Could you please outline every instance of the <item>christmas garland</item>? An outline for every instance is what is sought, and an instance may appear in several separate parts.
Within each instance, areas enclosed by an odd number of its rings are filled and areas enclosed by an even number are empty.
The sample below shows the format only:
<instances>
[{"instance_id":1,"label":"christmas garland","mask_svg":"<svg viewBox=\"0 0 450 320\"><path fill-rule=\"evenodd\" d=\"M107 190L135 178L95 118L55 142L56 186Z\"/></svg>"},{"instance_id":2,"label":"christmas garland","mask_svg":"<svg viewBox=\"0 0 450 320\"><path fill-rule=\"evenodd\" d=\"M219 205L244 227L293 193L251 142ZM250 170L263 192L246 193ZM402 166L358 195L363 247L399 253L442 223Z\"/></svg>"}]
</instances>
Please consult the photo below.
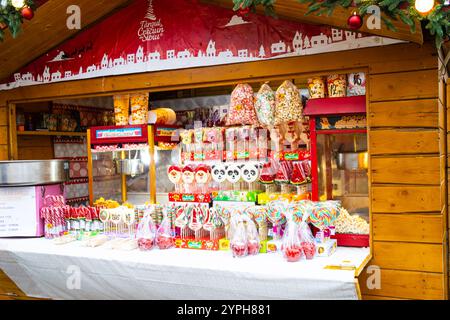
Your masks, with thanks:
<instances>
[{"instance_id":1,"label":"christmas garland","mask_svg":"<svg viewBox=\"0 0 450 320\"><path fill-rule=\"evenodd\" d=\"M11 33L14 38L19 34L21 30L21 26L24 18L28 20L32 19L34 14L35 6L33 0L0 0L0 41L3 41L5 34L5 30L9 29Z\"/></svg>"},{"instance_id":2,"label":"christmas garland","mask_svg":"<svg viewBox=\"0 0 450 320\"><path fill-rule=\"evenodd\" d=\"M450 8L448 4L446 6L444 0L439 0L435 1L435 5L431 11L425 14L421 14L414 8L415 0L324 0L320 1L308 0L297 0L301 3L307 4L309 8L305 15L315 13L318 15L327 14L328 16L332 15L336 7L348 8L354 6L360 16L364 17L367 13L368 8L372 5L377 5L382 13L381 19L388 29L395 31L397 30L391 20L400 20L409 26L412 33L415 32L416 21L424 21L426 29L435 37L436 47L440 48L444 40L448 40L450 33ZM247 14L250 10L255 13L257 5L263 5L267 15L275 16L274 7L275 0L233 0L234 6L234 10L238 11L242 14Z\"/></svg>"}]
</instances>

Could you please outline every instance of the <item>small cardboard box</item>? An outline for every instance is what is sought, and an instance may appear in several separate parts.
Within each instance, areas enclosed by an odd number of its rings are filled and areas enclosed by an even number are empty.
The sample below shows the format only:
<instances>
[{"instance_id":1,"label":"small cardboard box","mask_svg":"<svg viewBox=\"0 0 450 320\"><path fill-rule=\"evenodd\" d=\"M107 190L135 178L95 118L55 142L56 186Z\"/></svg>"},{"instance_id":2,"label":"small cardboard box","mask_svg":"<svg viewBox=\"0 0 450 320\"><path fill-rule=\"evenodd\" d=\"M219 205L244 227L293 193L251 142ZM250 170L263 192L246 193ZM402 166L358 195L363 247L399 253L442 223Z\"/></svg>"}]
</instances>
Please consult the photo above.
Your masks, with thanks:
<instances>
[{"instance_id":1,"label":"small cardboard box","mask_svg":"<svg viewBox=\"0 0 450 320\"><path fill-rule=\"evenodd\" d=\"M175 241L175 247L178 248L190 249L205 250L212 250L214 251L219 250L219 241L217 240L213 240L205 239L201 240L189 239L185 239L177 238Z\"/></svg>"},{"instance_id":2,"label":"small cardboard box","mask_svg":"<svg viewBox=\"0 0 450 320\"><path fill-rule=\"evenodd\" d=\"M320 243L316 243L316 256L319 257L328 257L332 255L336 250L337 246L337 241L334 239L330 239Z\"/></svg>"},{"instance_id":3,"label":"small cardboard box","mask_svg":"<svg viewBox=\"0 0 450 320\"><path fill-rule=\"evenodd\" d=\"M280 240L270 240L268 241L267 242L267 253L274 253L281 250L282 241Z\"/></svg>"}]
</instances>

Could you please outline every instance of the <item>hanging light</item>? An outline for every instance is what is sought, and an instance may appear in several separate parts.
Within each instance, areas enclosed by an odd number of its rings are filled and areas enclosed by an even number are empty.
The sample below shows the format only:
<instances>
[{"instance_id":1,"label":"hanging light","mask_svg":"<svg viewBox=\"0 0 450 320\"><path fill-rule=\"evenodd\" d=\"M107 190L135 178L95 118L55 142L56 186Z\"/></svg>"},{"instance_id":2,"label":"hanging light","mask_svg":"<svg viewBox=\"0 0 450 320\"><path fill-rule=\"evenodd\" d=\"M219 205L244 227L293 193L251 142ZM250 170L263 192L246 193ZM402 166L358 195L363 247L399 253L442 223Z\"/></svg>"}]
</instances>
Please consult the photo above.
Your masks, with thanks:
<instances>
[{"instance_id":1,"label":"hanging light","mask_svg":"<svg viewBox=\"0 0 450 320\"><path fill-rule=\"evenodd\" d=\"M429 12L433 9L434 5L434 0L416 0L415 3L415 8L419 13L424 14Z\"/></svg>"},{"instance_id":2,"label":"hanging light","mask_svg":"<svg viewBox=\"0 0 450 320\"><path fill-rule=\"evenodd\" d=\"M20 9L24 7L25 5L25 0L13 0L11 1L12 7L13 5L16 9Z\"/></svg>"}]
</instances>

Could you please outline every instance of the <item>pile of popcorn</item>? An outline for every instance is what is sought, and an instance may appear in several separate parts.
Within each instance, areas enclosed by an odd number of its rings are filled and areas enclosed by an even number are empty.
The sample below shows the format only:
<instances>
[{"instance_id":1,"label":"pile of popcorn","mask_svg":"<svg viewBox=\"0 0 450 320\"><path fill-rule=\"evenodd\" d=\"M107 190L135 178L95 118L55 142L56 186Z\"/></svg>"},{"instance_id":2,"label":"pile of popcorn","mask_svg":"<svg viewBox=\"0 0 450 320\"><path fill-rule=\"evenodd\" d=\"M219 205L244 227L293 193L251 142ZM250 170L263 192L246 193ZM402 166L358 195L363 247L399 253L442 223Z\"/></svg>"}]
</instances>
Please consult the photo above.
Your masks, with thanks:
<instances>
[{"instance_id":1,"label":"pile of popcorn","mask_svg":"<svg viewBox=\"0 0 450 320\"><path fill-rule=\"evenodd\" d=\"M362 218L357 215L350 215L346 209L342 208L338 217L335 223L336 233L362 234L370 234L370 227L368 222Z\"/></svg>"}]
</instances>

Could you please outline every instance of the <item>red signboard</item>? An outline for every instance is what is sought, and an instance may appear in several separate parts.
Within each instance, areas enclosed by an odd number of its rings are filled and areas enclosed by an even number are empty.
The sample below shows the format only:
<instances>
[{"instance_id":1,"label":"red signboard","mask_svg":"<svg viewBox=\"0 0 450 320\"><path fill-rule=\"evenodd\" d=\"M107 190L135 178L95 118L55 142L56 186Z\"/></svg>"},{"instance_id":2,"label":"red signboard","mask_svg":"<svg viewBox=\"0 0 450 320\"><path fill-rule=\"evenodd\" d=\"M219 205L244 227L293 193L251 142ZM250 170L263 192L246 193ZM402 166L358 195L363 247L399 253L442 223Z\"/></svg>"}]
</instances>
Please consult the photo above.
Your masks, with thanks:
<instances>
[{"instance_id":1,"label":"red signboard","mask_svg":"<svg viewBox=\"0 0 450 320\"><path fill-rule=\"evenodd\" d=\"M91 136L91 144L96 145L122 144L125 143L148 143L148 125L130 125L128 126L112 126L96 127L92 127L90 132Z\"/></svg>"},{"instance_id":2,"label":"red signboard","mask_svg":"<svg viewBox=\"0 0 450 320\"><path fill-rule=\"evenodd\" d=\"M240 17L232 10L194 0L134 0L126 7L93 26L81 32L73 38L42 56L7 79L0 86L0 91L25 86L116 75L235 63L305 55L383 45L400 42L395 40L335 29L327 26L311 25L269 17L264 15L251 14L247 17Z\"/></svg>"}]
</instances>

